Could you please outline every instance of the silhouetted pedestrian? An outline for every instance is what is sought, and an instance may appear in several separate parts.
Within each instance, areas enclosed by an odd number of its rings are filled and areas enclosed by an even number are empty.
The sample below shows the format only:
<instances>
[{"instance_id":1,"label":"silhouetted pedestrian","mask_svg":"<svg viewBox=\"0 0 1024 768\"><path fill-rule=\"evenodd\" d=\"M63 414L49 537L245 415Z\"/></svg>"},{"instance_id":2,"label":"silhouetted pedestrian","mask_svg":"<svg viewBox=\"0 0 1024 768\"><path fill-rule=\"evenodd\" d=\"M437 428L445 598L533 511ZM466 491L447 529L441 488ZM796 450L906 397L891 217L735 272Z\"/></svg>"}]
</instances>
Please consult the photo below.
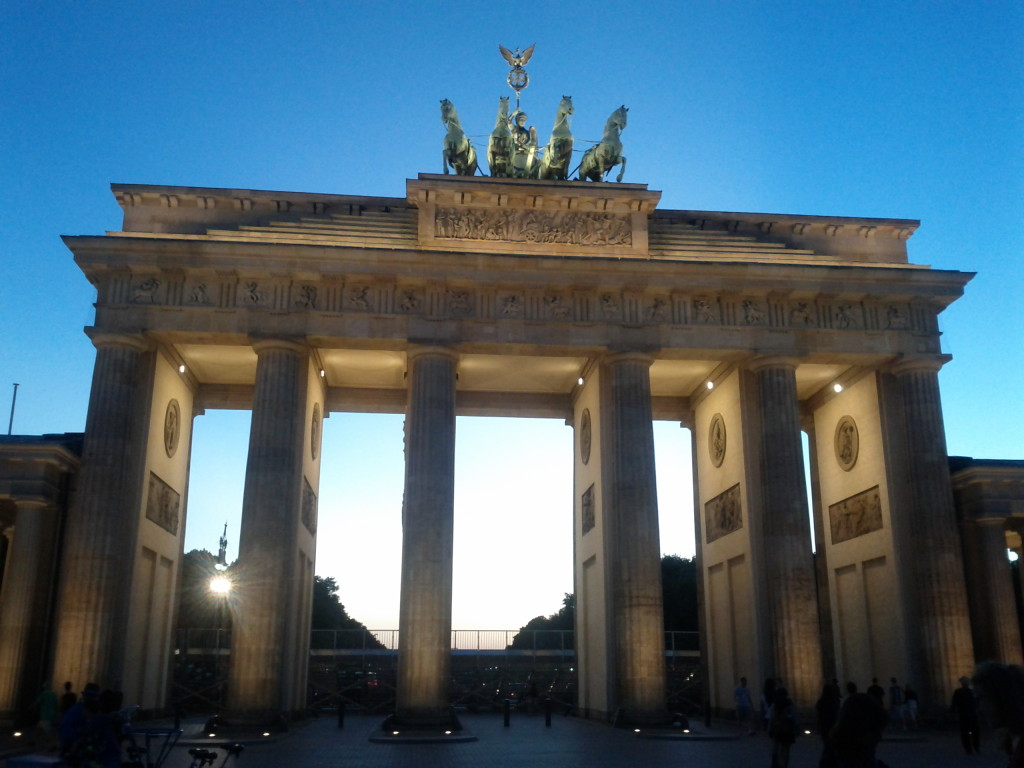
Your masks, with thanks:
<instances>
[{"instance_id":1,"label":"silhouetted pedestrian","mask_svg":"<svg viewBox=\"0 0 1024 768\"><path fill-rule=\"evenodd\" d=\"M772 768L788 768L791 747L795 741L797 733L797 726L795 709L786 689L780 687L775 690L769 718L768 734L773 743L772 760Z\"/></svg>"},{"instance_id":2,"label":"silhouetted pedestrian","mask_svg":"<svg viewBox=\"0 0 1024 768\"><path fill-rule=\"evenodd\" d=\"M1024 768L1024 668L1014 665L1006 665L994 662L988 662L978 665L974 673L973 681L978 693L978 706L990 725L1003 731L1004 737L1001 746L1011 756L1007 768Z\"/></svg>"},{"instance_id":3,"label":"silhouetted pedestrian","mask_svg":"<svg viewBox=\"0 0 1024 768\"><path fill-rule=\"evenodd\" d=\"M747 677L741 677L739 685L734 690L734 700L736 708L736 714L737 720L741 728L746 728L749 735L754 733L754 728L752 720L752 701L750 692L747 686Z\"/></svg>"},{"instance_id":4,"label":"silhouetted pedestrian","mask_svg":"<svg viewBox=\"0 0 1024 768\"><path fill-rule=\"evenodd\" d=\"M776 689L776 683L775 679L770 677L765 680L762 690L762 694L760 698L761 715L763 728L767 731L769 724L769 719Z\"/></svg>"},{"instance_id":5,"label":"silhouetted pedestrian","mask_svg":"<svg viewBox=\"0 0 1024 768\"><path fill-rule=\"evenodd\" d=\"M903 693L904 703L904 707L903 714L905 726L911 730L916 730L917 726L919 703L918 696L915 690L910 683L906 683Z\"/></svg>"},{"instance_id":6,"label":"silhouetted pedestrian","mask_svg":"<svg viewBox=\"0 0 1024 768\"><path fill-rule=\"evenodd\" d=\"M904 731L906 726L903 713L904 707L903 691L894 676L888 689L890 721L894 724L899 723Z\"/></svg>"},{"instance_id":7,"label":"silhouetted pedestrian","mask_svg":"<svg viewBox=\"0 0 1024 768\"><path fill-rule=\"evenodd\" d=\"M827 741L825 751L819 764L820 768L885 768L885 764L875 757L875 752L887 720L886 712L882 703L876 697L866 693L856 693L849 696L843 703L836 723Z\"/></svg>"},{"instance_id":8,"label":"silhouetted pedestrian","mask_svg":"<svg viewBox=\"0 0 1024 768\"><path fill-rule=\"evenodd\" d=\"M837 720L841 704L840 692L838 686L827 683L823 687L821 695L816 704L817 726L823 740L827 740L830 733Z\"/></svg>"},{"instance_id":9,"label":"silhouetted pedestrian","mask_svg":"<svg viewBox=\"0 0 1024 768\"><path fill-rule=\"evenodd\" d=\"M879 702L883 702L885 693L884 689L879 684L877 678L872 678L872 683L867 689L867 693L875 697Z\"/></svg>"},{"instance_id":10,"label":"silhouetted pedestrian","mask_svg":"<svg viewBox=\"0 0 1024 768\"><path fill-rule=\"evenodd\" d=\"M967 754L980 753L980 738L976 699L970 687L970 679L963 676L960 680L961 687L954 692L951 706L951 710L957 713L962 744Z\"/></svg>"},{"instance_id":11,"label":"silhouetted pedestrian","mask_svg":"<svg viewBox=\"0 0 1024 768\"><path fill-rule=\"evenodd\" d=\"M73 686L72 682L68 681L63 684L64 691L60 697L59 708L59 715L62 716L77 703L78 697L72 690Z\"/></svg>"}]
</instances>

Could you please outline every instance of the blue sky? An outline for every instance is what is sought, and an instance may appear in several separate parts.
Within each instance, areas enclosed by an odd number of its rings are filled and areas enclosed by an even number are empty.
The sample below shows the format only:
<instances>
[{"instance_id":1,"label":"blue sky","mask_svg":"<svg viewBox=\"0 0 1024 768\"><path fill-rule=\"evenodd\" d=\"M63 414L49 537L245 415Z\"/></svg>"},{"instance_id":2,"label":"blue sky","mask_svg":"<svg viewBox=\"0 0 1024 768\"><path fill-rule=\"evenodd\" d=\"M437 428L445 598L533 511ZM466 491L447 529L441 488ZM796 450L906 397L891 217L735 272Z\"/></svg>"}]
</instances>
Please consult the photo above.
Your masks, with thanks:
<instances>
[{"instance_id":1,"label":"blue sky","mask_svg":"<svg viewBox=\"0 0 1024 768\"><path fill-rule=\"evenodd\" d=\"M543 137L562 93L574 99L573 130L578 139L598 138L607 115L622 103L631 108L623 142L629 162L625 180L662 191L662 208L910 218L923 222L908 244L913 262L977 273L963 297L941 315L944 350L955 357L940 375L950 453L980 457L1024 459L1022 399L1024 134L1024 5L1018 2L562 2L554 3L418 2L12 2L0 4L0 296L0 411L8 415L12 382L20 383L13 431L26 434L83 430L94 354L81 328L92 323L93 292L58 237L119 229L122 217L108 185L117 182L402 196L406 177L441 170L440 98L452 99L469 134L489 133L508 68L496 48L537 45L522 105ZM517 626L536 614L553 612L571 586L570 434L562 424L460 419L455 626ZM321 493L321 543L317 572L337 576L351 613L374 626L396 626L401 470L400 418L333 415L325 425L325 455L339 458ZM198 420L188 544L213 548L225 518L238 521L248 415L218 412ZM658 425L664 550L688 555L693 548L689 509L687 433L673 425ZM494 497L498 466L532 479L520 500ZM496 571L505 579L485 612L474 589Z\"/></svg>"}]
</instances>

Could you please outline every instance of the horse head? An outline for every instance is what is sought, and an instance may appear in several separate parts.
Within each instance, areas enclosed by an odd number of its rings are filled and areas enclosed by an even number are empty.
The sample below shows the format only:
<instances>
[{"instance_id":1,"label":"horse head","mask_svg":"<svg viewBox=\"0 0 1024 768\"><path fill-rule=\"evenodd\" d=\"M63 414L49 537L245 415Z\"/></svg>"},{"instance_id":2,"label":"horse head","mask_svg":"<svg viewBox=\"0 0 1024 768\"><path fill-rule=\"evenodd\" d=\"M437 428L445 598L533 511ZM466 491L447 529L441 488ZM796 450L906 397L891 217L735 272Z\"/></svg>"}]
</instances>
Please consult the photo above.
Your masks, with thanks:
<instances>
[{"instance_id":1,"label":"horse head","mask_svg":"<svg viewBox=\"0 0 1024 768\"><path fill-rule=\"evenodd\" d=\"M612 113L609 119L609 123L611 123L621 130L626 128L628 108L624 105L622 105Z\"/></svg>"},{"instance_id":2,"label":"horse head","mask_svg":"<svg viewBox=\"0 0 1024 768\"><path fill-rule=\"evenodd\" d=\"M559 112L569 115L573 115L574 110L571 96L563 95L559 105Z\"/></svg>"},{"instance_id":3,"label":"horse head","mask_svg":"<svg viewBox=\"0 0 1024 768\"><path fill-rule=\"evenodd\" d=\"M442 123L447 126L450 121L454 118L455 122L458 123L458 117L453 104L447 99L442 99L440 102L440 106Z\"/></svg>"},{"instance_id":4,"label":"horse head","mask_svg":"<svg viewBox=\"0 0 1024 768\"><path fill-rule=\"evenodd\" d=\"M503 118L507 118L508 114L509 106L509 96L503 96L499 98L498 112L498 116Z\"/></svg>"}]
</instances>

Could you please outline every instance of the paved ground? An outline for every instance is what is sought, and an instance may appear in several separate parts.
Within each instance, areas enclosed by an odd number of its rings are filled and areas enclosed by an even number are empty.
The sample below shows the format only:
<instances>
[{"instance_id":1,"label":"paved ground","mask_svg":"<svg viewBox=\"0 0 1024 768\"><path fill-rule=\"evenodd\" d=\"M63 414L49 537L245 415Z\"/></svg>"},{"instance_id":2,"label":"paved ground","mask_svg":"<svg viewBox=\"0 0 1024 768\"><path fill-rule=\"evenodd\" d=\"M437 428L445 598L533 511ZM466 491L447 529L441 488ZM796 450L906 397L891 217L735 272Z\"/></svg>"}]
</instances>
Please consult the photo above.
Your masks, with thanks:
<instances>
[{"instance_id":1,"label":"paved ground","mask_svg":"<svg viewBox=\"0 0 1024 768\"><path fill-rule=\"evenodd\" d=\"M340 731L334 719L323 718L261 743L248 745L240 758L227 761L228 768L478 768L623 768L671 766L698 766L702 768L767 768L771 746L764 735L738 737L734 727L727 724L710 729L698 728L700 737L729 737L721 740L686 740L651 738L591 722L555 717L550 728L545 727L543 717L516 713L507 729L500 715L464 716L466 731L478 737L476 742L451 744L379 744L368 741L381 722L379 718L349 716ZM963 755L956 733L928 731L911 741L898 734L883 742L877 755L893 768L1004 768L1008 760L995 752L992 733L983 733L983 755ZM794 747L790 768L816 768L821 740L814 735L801 738ZM189 768L189 744L177 746L163 768ZM196 723L185 734L199 739ZM211 768L221 767L224 751L218 750L220 756Z\"/></svg>"}]
</instances>

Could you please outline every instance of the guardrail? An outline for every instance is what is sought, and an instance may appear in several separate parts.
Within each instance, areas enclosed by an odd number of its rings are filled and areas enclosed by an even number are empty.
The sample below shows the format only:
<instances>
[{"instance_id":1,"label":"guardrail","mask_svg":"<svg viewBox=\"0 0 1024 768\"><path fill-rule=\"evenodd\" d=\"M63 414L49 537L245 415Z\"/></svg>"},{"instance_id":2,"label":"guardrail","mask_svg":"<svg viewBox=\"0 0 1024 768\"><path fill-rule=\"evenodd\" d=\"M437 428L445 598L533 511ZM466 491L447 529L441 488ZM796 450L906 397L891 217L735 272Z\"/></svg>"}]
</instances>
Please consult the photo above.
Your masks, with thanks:
<instances>
[{"instance_id":1,"label":"guardrail","mask_svg":"<svg viewBox=\"0 0 1024 768\"><path fill-rule=\"evenodd\" d=\"M575 633L570 630L460 630L451 632L451 647L453 651L518 651L522 652L543 651L572 652L575 647ZM399 631L395 629L372 630L354 629L336 630L311 630L310 651L314 654L321 651L396 651L399 646ZM210 653L225 654L230 652L231 642L230 629L183 629L177 631L176 654ZM699 632L670 631L665 633L665 650L671 655L699 655Z\"/></svg>"}]
</instances>

